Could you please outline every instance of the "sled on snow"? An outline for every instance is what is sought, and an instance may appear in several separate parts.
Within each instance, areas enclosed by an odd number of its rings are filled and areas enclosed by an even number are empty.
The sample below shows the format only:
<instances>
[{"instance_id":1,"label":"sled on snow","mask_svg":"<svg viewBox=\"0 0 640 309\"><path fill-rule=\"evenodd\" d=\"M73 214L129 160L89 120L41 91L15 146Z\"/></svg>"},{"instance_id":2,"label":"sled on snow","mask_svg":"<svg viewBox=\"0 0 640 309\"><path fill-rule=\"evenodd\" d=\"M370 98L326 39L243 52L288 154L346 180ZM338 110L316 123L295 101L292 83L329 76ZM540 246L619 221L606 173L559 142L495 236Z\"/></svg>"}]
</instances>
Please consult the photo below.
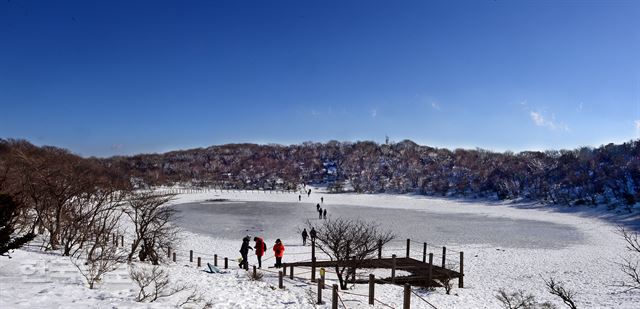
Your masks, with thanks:
<instances>
[{"instance_id":1,"label":"sled on snow","mask_svg":"<svg viewBox=\"0 0 640 309\"><path fill-rule=\"evenodd\" d=\"M219 274L226 273L226 272L221 270L217 267L212 265L213 264L207 263L207 265L208 269L202 270L208 273L214 274L212 273Z\"/></svg>"}]
</instances>

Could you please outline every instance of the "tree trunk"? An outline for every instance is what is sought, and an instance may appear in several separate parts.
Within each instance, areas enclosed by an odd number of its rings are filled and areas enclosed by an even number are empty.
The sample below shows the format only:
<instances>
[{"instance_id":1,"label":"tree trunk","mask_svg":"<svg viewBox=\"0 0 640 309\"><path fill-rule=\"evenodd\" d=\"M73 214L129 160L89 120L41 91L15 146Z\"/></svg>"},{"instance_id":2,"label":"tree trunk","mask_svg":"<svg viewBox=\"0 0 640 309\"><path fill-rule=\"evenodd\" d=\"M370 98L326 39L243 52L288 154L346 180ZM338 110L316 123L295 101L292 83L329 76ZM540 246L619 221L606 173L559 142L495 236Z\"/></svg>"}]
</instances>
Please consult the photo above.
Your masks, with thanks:
<instances>
[{"instance_id":1,"label":"tree trunk","mask_svg":"<svg viewBox=\"0 0 640 309\"><path fill-rule=\"evenodd\" d=\"M343 290L347 290L347 283L343 278L343 273L345 269L344 267L341 271L336 265L335 270L339 281L340 289Z\"/></svg>"}]
</instances>

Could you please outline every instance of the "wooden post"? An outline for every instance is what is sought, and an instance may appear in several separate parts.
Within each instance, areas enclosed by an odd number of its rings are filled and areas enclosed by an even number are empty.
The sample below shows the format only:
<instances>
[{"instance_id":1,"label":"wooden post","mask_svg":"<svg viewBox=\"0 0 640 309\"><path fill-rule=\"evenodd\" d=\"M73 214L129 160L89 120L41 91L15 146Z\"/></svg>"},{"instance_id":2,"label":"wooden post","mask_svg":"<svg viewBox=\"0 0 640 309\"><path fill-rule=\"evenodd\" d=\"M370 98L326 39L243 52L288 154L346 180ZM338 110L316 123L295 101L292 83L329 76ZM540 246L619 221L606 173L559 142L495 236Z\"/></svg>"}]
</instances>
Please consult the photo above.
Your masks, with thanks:
<instances>
[{"instance_id":1,"label":"wooden post","mask_svg":"<svg viewBox=\"0 0 640 309\"><path fill-rule=\"evenodd\" d=\"M394 253L392 256L392 262L391 277L392 283L395 283L395 279L396 265L396 256Z\"/></svg>"},{"instance_id":2,"label":"wooden post","mask_svg":"<svg viewBox=\"0 0 640 309\"><path fill-rule=\"evenodd\" d=\"M177 253L173 252L173 257L172 258L173 262L176 262L176 254Z\"/></svg>"},{"instance_id":3,"label":"wooden post","mask_svg":"<svg viewBox=\"0 0 640 309\"><path fill-rule=\"evenodd\" d=\"M287 274L287 264L285 264L287 263L283 264L282 269L283 267L283 274L286 278Z\"/></svg>"},{"instance_id":4,"label":"wooden post","mask_svg":"<svg viewBox=\"0 0 640 309\"><path fill-rule=\"evenodd\" d=\"M369 305L374 305L375 295L374 296L375 290L375 276L372 274L370 274L369 277Z\"/></svg>"},{"instance_id":5,"label":"wooden post","mask_svg":"<svg viewBox=\"0 0 640 309\"><path fill-rule=\"evenodd\" d=\"M459 273L460 271L460 276L458 282L458 286L459 288L463 288L464 286L464 253L462 252L460 252L460 262L459 267L460 265Z\"/></svg>"},{"instance_id":6,"label":"wooden post","mask_svg":"<svg viewBox=\"0 0 640 309\"><path fill-rule=\"evenodd\" d=\"M442 257L442 268L445 268L446 256L446 247L443 246Z\"/></svg>"},{"instance_id":7,"label":"wooden post","mask_svg":"<svg viewBox=\"0 0 640 309\"><path fill-rule=\"evenodd\" d=\"M253 266L253 278L256 279L257 277L257 268L254 264Z\"/></svg>"},{"instance_id":8,"label":"wooden post","mask_svg":"<svg viewBox=\"0 0 640 309\"><path fill-rule=\"evenodd\" d=\"M410 309L411 290L411 286L407 283L405 283L404 288L404 296L403 309Z\"/></svg>"},{"instance_id":9,"label":"wooden post","mask_svg":"<svg viewBox=\"0 0 640 309\"><path fill-rule=\"evenodd\" d=\"M429 258L428 275L428 281L427 285L428 287L431 286L432 281L433 277L432 278L433 270L433 253L429 253Z\"/></svg>"},{"instance_id":10,"label":"wooden post","mask_svg":"<svg viewBox=\"0 0 640 309\"><path fill-rule=\"evenodd\" d=\"M407 239L406 242L406 257L409 258L410 256L410 239Z\"/></svg>"},{"instance_id":11,"label":"wooden post","mask_svg":"<svg viewBox=\"0 0 640 309\"><path fill-rule=\"evenodd\" d=\"M290 267L290 272L289 276L290 274L290 279L294 279L294 267L292 264Z\"/></svg>"},{"instance_id":12,"label":"wooden post","mask_svg":"<svg viewBox=\"0 0 640 309\"><path fill-rule=\"evenodd\" d=\"M427 244L425 241L423 244L423 257L422 262L424 263L426 262L427 250Z\"/></svg>"},{"instance_id":13,"label":"wooden post","mask_svg":"<svg viewBox=\"0 0 640 309\"><path fill-rule=\"evenodd\" d=\"M315 257L312 258L311 275L311 282L315 282L316 280L316 274L315 276L316 268L316 261Z\"/></svg>"},{"instance_id":14,"label":"wooden post","mask_svg":"<svg viewBox=\"0 0 640 309\"><path fill-rule=\"evenodd\" d=\"M281 271L279 271L279 288L282 289L284 288L283 281L283 272Z\"/></svg>"},{"instance_id":15,"label":"wooden post","mask_svg":"<svg viewBox=\"0 0 640 309\"><path fill-rule=\"evenodd\" d=\"M167 252L167 257L170 258L171 256L171 247L168 247Z\"/></svg>"},{"instance_id":16,"label":"wooden post","mask_svg":"<svg viewBox=\"0 0 640 309\"><path fill-rule=\"evenodd\" d=\"M197 257L197 266L200 267L201 267L201 257Z\"/></svg>"},{"instance_id":17,"label":"wooden post","mask_svg":"<svg viewBox=\"0 0 640 309\"><path fill-rule=\"evenodd\" d=\"M333 284L332 289L332 309L338 309L338 286L337 284Z\"/></svg>"},{"instance_id":18,"label":"wooden post","mask_svg":"<svg viewBox=\"0 0 640 309\"><path fill-rule=\"evenodd\" d=\"M378 259L381 259L382 257L382 240L378 240Z\"/></svg>"},{"instance_id":19,"label":"wooden post","mask_svg":"<svg viewBox=\"0 0 640 309\"><path fill-rule=\"evenodd\" d=\"M124 247L124 236L122 235L120 236L121 246Z\"/></svg>"},{"instance_id":20,"label":"wooden post","mask_svg":"<svg viewBox=\"0 0 640 309\"><path fill-rule=\"evenodd\" d=\"M321 277L319 281L318 279L317 286L317 304L323 304L322 298L322 294L323 282L322 274L321 272ZM321 271L322 273L322 268Z\"/></svg>"},{"instance_id":21,"label":"wooden post","mask_svg":"<svg viewBox=\"0 0 640 309\"><path fill-rule=\"evenodd\" d=\"M218 258L217 254L214 254L214 266L216 266L217 268L218 264Z\"/></svg>"},{"instance_id":22,"label":"wooden post","mask_svg":"<svg viewBox=\"0 0 640 309\"><path fill-rule=\"evenodd\" d=\"M193 250L190 250L190 262L193 262Z\"/></svg>"},{"instance_id":23,"label":"wooden post","mask_svg":"<svg viewBox=\"0 0 640 309\"><path fill-rule=\"evenodd\" d=\"M226 256L224 259L224 269L228 269L228 259Z\"/></svg>"}]
</instances>

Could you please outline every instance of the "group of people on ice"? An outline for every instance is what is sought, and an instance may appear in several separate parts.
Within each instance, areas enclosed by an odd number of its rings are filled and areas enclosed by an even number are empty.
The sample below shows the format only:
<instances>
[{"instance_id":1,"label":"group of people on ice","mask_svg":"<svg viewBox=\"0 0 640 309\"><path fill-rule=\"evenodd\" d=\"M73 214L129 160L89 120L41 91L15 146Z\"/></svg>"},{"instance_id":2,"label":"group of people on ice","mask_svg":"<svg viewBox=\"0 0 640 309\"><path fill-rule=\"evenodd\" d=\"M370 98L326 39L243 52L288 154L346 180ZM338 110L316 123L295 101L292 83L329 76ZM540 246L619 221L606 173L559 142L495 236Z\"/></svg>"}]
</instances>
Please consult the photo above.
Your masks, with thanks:
<instances>
[{"instance_id":1,"label":"group of people on ice","mask_svg":"<svg viewBox=\"0 0 640 309\"><path fill-rule=\"evenodd\" d=\"M243 238L243 242L240 251L243 260L239 263L241 268L248 268L248 252L255 249L255 253L258 261L258 268L262 268L262 258L267 250L266 242L260 237L254 237L255 246L252 248L250 244L251 237L247 236ZM282 267L282 258L284 254L285 248L281 240L277 239L272 249L276 260L275 267L278 268Z\"/></svg>"},{"instance_id":2,"label":"group of people on ice","mask_svg":"<svg viewBox=\"0 0 640 309\"><path fill-rule=\"evenodd\" d=\"M326 207L325 209L322 209L319 203L316 206L319 217L319 219L326 219L327 213Z\"/></svg>"},{"instance_id":3,"label":"group of people on ice","mask_svg":"<svg viewBox=\"0 0 640 309\"><path fill-rule=\"evenodd\" d=\"M267 246L263 238L259 237L254 237L253 240L256 244L252 247L250 244L251 238L247 236L244 237L240 251L242 257L240 264L240 268L248 268L248 256L249 250L255 250L255 254L258 262L258 268L262 268L262 258L265 254L267 250ZM285 248L281 240L277 239L272 249L276 260L274 267L278 268L282 267L282 258L284 254ZM308 233L306 229L303 229L302 234L303 245L306 245L307 238L311 238L312 243L314 243L318 234L313 227ZM327 209L323 209L318 202L316 208L318 213L319 219L327 219ZM311 193L311 189L306 190L306 184L305 187L305 192L309 198ZM324 198L320 198L322 204L324 202ZM299 194L299 201L301 201L302 196Z\"/></svg>"}]
</instances>

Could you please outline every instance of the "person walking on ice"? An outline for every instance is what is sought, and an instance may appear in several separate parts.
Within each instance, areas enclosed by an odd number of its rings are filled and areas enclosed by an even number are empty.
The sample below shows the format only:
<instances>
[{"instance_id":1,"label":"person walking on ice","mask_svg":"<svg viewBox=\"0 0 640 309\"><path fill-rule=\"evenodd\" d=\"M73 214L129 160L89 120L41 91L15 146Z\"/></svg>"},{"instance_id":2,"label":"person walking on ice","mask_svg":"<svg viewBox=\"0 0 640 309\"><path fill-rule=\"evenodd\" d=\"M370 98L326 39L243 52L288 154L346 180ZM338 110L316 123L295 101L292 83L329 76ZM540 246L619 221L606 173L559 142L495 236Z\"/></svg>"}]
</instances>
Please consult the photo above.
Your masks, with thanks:
<instances>
[{"instance_id":1,"label":"person walking on ice","mask_svg":"<svg viewBox=\"0 0 640 309\"><path fill-rule=\"evenodd\" d=\"M323 203L323 197L321 195L321 203Z\"/></svg>"},{"instance_id":2,"label":"person walking on ice","mask_svg":"<svg viewBox=\"0 0 640 309\"><path fill-rule=\"evenodd\" d=\"M274 254L276 259L275 267L277 268L281 268L282 266L282 259L285 249L285 248L280 239L277 239L274 246L273 247Z\"/></svg>"},{"instance_id":3,"label":"person walking on ice","mask_svg":"<svg viewBox=\"0 0 640 309\"><path fill-rule=\"evenodd\" d=\"M311 238L312 244L314 244L317 237L317 233L314 227L312 227L309 234Z\"/></svg>"},{"instance_id":4,"label":"person walking on ice","mask_svg":"<svg viewBox=\"0 0 640 309\"><path fill-rule=\"evenodd\" d=\"M243 238L243 242L240 251L242 258L240 265L241 268L248 269L248 253L249 249L253 250L250 245L249 242L250 242L250 238L251 237L247 236Z\"/></svg>"},{"instance_id":5,"label":"person walking on ice","mask_svg":"<svg viewBox=\"0 0 640 309\"><path fill-rule=\"evenodd\" d=\"M306 244L306 240L308 236L308 234L306 228L304 228L302 232L303 246L307 245Z\"/></svg>"},{"instance_id":6,"label":"person walking on ice","mask_svg":"<svg viewBox=\"0 0 640 309\"><path fill-rule=\"evenodd\" d=\"M325 219L327 219L327 212L326 207L323 212L323 219L327 220Z\"/></svg>"},{"instance_id":7,"label":"person walking on ice","mask_svg":"<svg viewBox=\"0 0 640 309\"><path fill-rule=\"evenodd\" d=\"M254 249L255 247L255 252L258 262L258 268L261 268L261 259L265 252L267 248L265 243L263 239L259 237L254 237L255 244Z\"/></svg>"},{"instance_id":8,"label":"person walking on ice","mask_svg":"<svg viewBox=\"0 0 640 309\"><path fill-rule=\"evenodd\" d=\"M311 189L308 189L307 196L308 194L308 198L309 197L311 193Z\"/></svg>"},{"instance_id":9,"label":"person walking on ice","mask_svg":"<svg viewBox=\"0 0 640 309\"><path fill-rule=\"evenodd\" d=\"M301 195L298 196L299 200L300 202L301 200Z\"/></svg>"},{"instance_id":10,"label":"person walking on ice","mask_svg":"<svg viewBox=\"0 0 640 309\"><path fill-rule=\"evenodd\" d=\"M320 208L318 209L319 219L322 219L322 216L323 212L322 208Z\"/></svg>"}]
</instances>

